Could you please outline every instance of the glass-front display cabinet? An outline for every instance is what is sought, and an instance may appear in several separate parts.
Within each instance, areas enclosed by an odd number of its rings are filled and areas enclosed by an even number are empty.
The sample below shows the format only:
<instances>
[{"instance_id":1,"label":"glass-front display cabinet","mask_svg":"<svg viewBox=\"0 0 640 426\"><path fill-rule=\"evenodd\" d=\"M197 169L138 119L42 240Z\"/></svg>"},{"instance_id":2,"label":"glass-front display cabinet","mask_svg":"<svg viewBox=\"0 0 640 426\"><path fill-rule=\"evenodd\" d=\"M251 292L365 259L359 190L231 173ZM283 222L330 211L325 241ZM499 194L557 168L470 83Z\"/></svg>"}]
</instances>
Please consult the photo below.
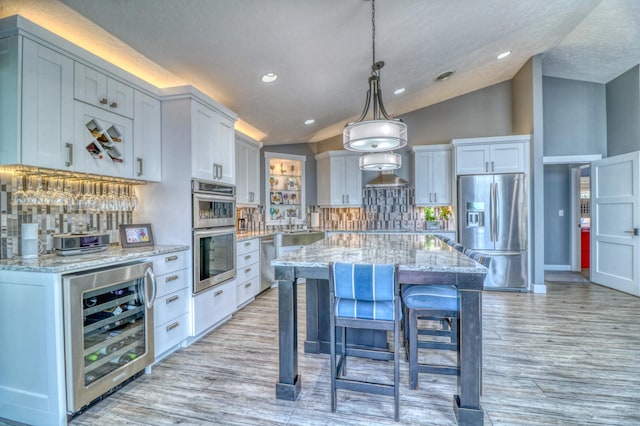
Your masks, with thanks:
<instances>
[{"instance_id":1,"label":"glass-front display cabinet","mask_svg":"<svg viewBox=\"0 0 640 426\"><path fill-rule=\"evenodd\" d=\"M268 224L277 225L302 224L306 218L305 197L305 170L306 156L265 152L265 220Z\"/></svg>"}]
</instances>

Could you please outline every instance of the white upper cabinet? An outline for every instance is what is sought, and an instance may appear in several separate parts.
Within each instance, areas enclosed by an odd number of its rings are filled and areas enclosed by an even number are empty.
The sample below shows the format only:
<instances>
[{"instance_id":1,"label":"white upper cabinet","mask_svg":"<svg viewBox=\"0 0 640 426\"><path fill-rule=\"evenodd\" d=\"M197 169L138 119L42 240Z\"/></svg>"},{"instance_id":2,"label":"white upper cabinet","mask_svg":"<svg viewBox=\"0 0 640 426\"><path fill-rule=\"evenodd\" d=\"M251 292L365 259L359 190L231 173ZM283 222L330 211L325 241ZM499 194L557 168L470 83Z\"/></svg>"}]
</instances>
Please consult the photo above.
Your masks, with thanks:
<instances>
[{"instance_id":1,"label":"white upper cabinet","mask_svg":"<svg viewBox=\"0 0 640 426\"><path fill-rule=\"evenodd\" d=\"M72 170L74 109L73 108L73 61L61 54L23 37L14 36L0 40L0 120L0 162L4 164L18 164Z\"/></svg>"},{"instance_id":2,"label":"white upper cabinet","mask_svg":"<svg viewBox=\"0 0 640 426\"><path fill-rule=\"evenodd\" d=\"M425 206L452 205L452 181L453 177L451 172L452 168L451 145L426 145L426 146L413 146L414 158L415 196L417 205Z\"/></svg>"},{"instance_id":3,"label":"white upper cabinet","mask_svg":"<svg viewBox=\"0 0 640 426\"><path fill-rule=\"evenodd\" d=\"M451 142L455 147L456 175L462 175L504 173L520 173L528 171L528 144L530 139L530 135L511 135L513 136L455 139Z\"/></svg>"},{"instance_id":4,"label":"white upper cabinet","mask_svg":"<svg viewBox=\"0 0 640 426\"><path fill-rule=\"evenodd\" d=\"M236 152L236 203L240 205L255 206L260 204L260 182L259 178L260 158L260 144L257 142L241 134L237 133L235 146Z\"/></svg>"},{"instance_id":5,"label":"white upper cabinet","mask_svg":"<svg viewBox=\"0 0 640 426\"><path fill-rule=\"evenodd\" d=\"M234 121L218 113L212 109L194 100L191 109L192 122L191 127L192 136L191 140L192 148L192 177L210 181L216 181L233 185L235 181L235 138Z\"/></svg>"},{"instance_id":6,"label":"white upper cabinet","mask_svg":"<svg viewBox=\"0 0 640 426\"><path fill-rule=\"evenodd\" d=\"M75 62L75 76L74 95L76 99L106 110L129 118L133 118L134 110L134 88L112 78L101 72L95 70L80 63Z\"/></svg>"},{"instance_id":7,"label":"white upper cabinet","mask_svg":"<svg viewBox=\"0 0 640 426\"><path fill-rule=\"evenodd\" d=\"M362 173L359 167L359 158L360 154L344 150L346 151L330 151L316 155L317 165L317 202L319 206L326 207L361 207L362 203Z\"/></svg>"},{"instance_id":8,"label":"white upper cabinet","mask_svg":"<svg viewBox=\"0 0 640 426\"><path fill-rule=\"evenodd\" d=\"M134 169L133 178L159 182L162 176L161 169L161 104L159 100L136 90L134 95L133 150Z\"/></svg>"}]
</instances>

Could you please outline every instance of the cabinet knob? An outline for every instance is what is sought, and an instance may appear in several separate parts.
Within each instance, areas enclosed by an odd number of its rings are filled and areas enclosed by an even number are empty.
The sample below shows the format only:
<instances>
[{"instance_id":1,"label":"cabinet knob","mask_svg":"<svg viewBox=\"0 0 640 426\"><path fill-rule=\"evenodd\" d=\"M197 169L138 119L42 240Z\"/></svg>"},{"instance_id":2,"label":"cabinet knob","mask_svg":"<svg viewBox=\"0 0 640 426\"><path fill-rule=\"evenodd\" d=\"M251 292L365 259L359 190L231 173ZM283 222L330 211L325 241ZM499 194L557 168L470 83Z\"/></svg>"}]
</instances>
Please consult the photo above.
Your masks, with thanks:
<instances>
[{"instance_id":1,"label":"cabinet knob","mask_svg":"<svg viewBox=\"0 0 640 426\"><path fill-rule=\"evenodd\" d=\"M178 258L177 256L173 255L174 256L169 256L165 258L165 262L168 262L177 260Z\"/></svg>"},{"instance_id":2,"label":"cabinet knob","mask_svg":"<svg viewBox=\"0 0 640 426\"><path fill-rule=\"evenodd\" d=\"M171 275L173 276L166 277L165 281L166 283L174 281L178 279L180 277L177 275Z\"/></svg>"},{"instance_id":3,"label":"cabinet knob","mask_svg":"<svg viewBox=\"0 0 640 426\"><path fill-rule=\"evenodd\" d=\"M244 272L247 273L251 272L251 268L246 268Z\"/></svg>"},{"instance_id":4,"label":"cabinet knob","mask_svg":"<svg viewBox=\"0 0 640 426\"><path fill-rule=\"evenodd\" d=\"M117 108L117 106L118 106L116 102L112 102L109 106L112 108Z\"/></svg>"},{"instance_id":5,"label":"cabinet knob","mask_svg":"<svg viewBox=\"0 0 640 426\"><path fill-rule=\"evenodd\" d=\"M101 98L99 101L99 103L104 105L108 104L108 102L107 98Z\"/></svg>"},{"instance_id":6,"label":"cabinet knob","mask_svg":"<svg viewBox=\"0 0 640 426\"><path fill-rule=\"evenodd\" d=\"M249 288L252 284L250 281L248 284L247 282L244 286L245 288Z\"/></svg>"}]
</instances>

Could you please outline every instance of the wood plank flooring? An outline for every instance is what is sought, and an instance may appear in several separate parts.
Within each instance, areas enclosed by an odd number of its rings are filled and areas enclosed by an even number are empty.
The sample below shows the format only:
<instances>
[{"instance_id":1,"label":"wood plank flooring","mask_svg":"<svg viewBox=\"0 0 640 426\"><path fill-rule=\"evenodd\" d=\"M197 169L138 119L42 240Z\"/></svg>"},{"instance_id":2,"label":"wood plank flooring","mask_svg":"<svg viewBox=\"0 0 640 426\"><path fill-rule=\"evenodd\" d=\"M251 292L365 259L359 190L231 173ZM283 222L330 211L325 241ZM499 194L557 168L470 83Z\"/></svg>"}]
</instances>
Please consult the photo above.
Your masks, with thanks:
<instances>
[{"instance_id":1,"label":"wood plank flooring","mask_svg":"<svg viewBox=\"0 0 640 426\"><path fill-rule=\"evenodd\" d=\"M401 357L400 423L394 423L392 398L339 391L337 413L330 412L329 379L329 361L327 355L299 355L303 389L297 402L276 400L274 395L277 376L277 290L271 290L233 316L231 320L194 344L177 352L153 367L153 374L142 376L73 420L72 425L103 425L126 424L154 425L183 424L270 425L455 425L451 397L455 390L455 377L422 374L418 391L409 390L407 363ZM567 283L548 283L548 294L485 292L483 302L484 359L482 400L486 425L621 425L640 424L640 299L593 284ZM366 374L392 376L392 366L377 362L370 365L349 366ZM304 289L300 288L299 341L304 341Z\"/></svg>"}]
</instances>

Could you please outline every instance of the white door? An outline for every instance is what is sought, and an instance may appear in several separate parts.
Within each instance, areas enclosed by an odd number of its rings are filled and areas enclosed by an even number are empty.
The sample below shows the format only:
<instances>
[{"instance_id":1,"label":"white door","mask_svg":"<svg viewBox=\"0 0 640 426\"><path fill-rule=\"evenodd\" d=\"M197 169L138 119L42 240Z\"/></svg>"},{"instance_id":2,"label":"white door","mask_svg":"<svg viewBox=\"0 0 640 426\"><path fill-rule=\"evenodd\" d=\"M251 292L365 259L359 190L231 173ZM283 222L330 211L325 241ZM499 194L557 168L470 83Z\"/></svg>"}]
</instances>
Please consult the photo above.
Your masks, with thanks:
<instances>
[{"instance_id":1,"label":"white door","mask_svg":"<svg viewBox=\"0 0 640 426\"><path fill-rule=\"evenodd\" d=\"M637 232L640 225L640 191L637 186L640 181L640 151L599 160L592 163L591 195L592 199L591 240L591 281L618 290L640 296L640 237Z\"/></svg>"}]
</instances>

